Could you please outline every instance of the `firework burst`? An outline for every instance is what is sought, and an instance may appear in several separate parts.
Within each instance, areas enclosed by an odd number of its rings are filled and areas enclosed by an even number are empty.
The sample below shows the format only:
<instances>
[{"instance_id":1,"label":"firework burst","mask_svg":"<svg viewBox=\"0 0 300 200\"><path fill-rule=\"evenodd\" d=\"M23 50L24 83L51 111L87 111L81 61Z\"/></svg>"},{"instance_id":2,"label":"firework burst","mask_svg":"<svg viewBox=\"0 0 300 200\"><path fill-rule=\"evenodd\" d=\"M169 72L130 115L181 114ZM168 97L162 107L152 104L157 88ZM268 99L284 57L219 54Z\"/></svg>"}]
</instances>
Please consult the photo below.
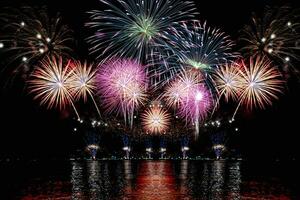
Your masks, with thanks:
<instances>
[{"instance_id":1,"label":"firework burst","mask_svg":"<svg viewBox=\"0 0 300 200\"><path fill-rule=\"evenodd\" d=\"M235 63L230 63L232 64L226 64L222 66L215 70L213 75L214 79L215 87L218 93L219 99L223 96L224 96L226 102L227 102L231 99L233 100L237 100L239 95L241 91L241 87L239 83L240 77L240 71L241 69L239 64Z\"/></svg>"},{"instance_id":2,"label":"firework burst","mask_svg":"<svg viewBox=\"0 0 300 200\"><path fill-rule=\"evenodd\" d=\"M166 30L173 23L182 20L192 18L195 13L195 4L189 1L185 2L178 0L130 0L126 1L118 0L109 1L105 0L99 0L110 8L103 11L95 10L89 12L91 15L91 22L87 23L87 26L93 28L96 32L88 40L91 45L90 51L93 53L100 53L98 57L105 55L106 59L112 56L118 56L122 57L133 58L141 62L145 62L148 55L149 55L156 51L157 43L160 43L161 37L161 33Z\"/></svg>"},{"instance_id":3,"label":"firework burst","mask_svg":"<svg viewBox=\"0 0 300 200\"><path fill-rule=\"evenodd\" d=\"M101 117L99 109L96 103L94 98L95 92L97 88L96 83L96 71L92 64L88 65L87 62L82 63L78 61L73 61L71 64L72 69L71 84L71 89L72 97L76 100L83 99L86 103L88 95L91 98L95 106L100 117Z\"/></svg>"},{"instance_id":4,"label":"firework burst","mask_svg":"<svg viewBox=\"0 0 300 200\"><path fill-rule=\"evenodd\" d=\"M274 9L267 7L264 12L264 16L258 18L255 14L252 18L251 24L244 27L241 33L241 42L244 42L242 49L241 49L245 56L266 56L278 65L284 71L290 67L293 69L292 61L295 60L295 61L299 60L299 51L300 49L298 44L300 37L299 32L300 28L299 17L300 16L298 12L291 9L288 7L285 6Z\"/></svg>"},{"instance_id":5,"label":"firework burst","mask_svg":"<svg viewBox=\"0 0 300 200\"><path fill-rule=\"evenodd\" d=\"M176 107L178 108L178 112L181 117L185 118L187 123L195 125L196 133L196 138L199 132L199 124L206 116L211 107L212 103L212 99L210 91L206 89L206 87L203 83L203 78L200 73L196 73L194 69L192 70L186 71L182 73L172 82L167 87L165 94L162 96L165 100L168 106Z\"/></svg>"},{"instance_id":6,"label":"firework burst","mask_svg":"<svg viewBox=\"0 0 300 200\"><path fill-rule=\"evenodd\" d=\"M281 74L276 68L272 67L271 61L265 57L250 57L248 64L242 63L243 68L240 72L240 78L239 83L241 88L242 88L238 108L240 104L244 105L247 109L252 110L254 107L265 108L266 105L271 105L273 99L278 99L278 94L282 93L284 86Z\"/></svg>"},{"instance_id":7,"label":"firework burst","mask_svg":"<svg viewBox=\"0 0 300 200\"><path fill-rule=\"evenodd\" d=\"M3 51L8 53L9 61L8 66L18 66L11 71L16 72L20 72L24 75L28 74L27 72L31 73L34 69L33 68L39 61L48 56L50 57L55 56L57 57L62 56L66 57L73 51L69 46L73 41L72 32L67 26L63 24L61 19L58 15L55 17L48 17L46 8L34 9L30 7L23 7L20 9L8 9L7 12L3 11L0 15L0 21L2 34L0 36L0 41L3 46Z\"/></svg>"},{"instance_id":8,"label":"firework burst","mask_svg":"<svg viewBox=\"0 0 300 200\"><path fill-rule=\"evenodd\" d=\"M132 127L132 120L134 111L141 105L143 104L146 99L146 76L143 67L135 61L131 60L121 59L115 59L106 62L100 66L99 72L97 76L98 88L99 92L103 99L103 105L107 113L115 111L122 114L126 123L127 119Z\"/></svg>"},{"instance_id":9,"label":"firework burst","mask_svg":"<svg viewBox=\"0 0 300 200\"><path fill-rule=\"evenodd\" d=\"M178 71L183 71L187 69L195 69L200 71L203 75L207 76L207 83L211 84L209 80L210 80L210 72L214 70L218 66L230 62L238 55L232 52L232 47L234 44L225 33L218 29L212 28L207 26L206 22L202 23L198 21L194 20L195 21L178 23L170 28L169 27L169 31L165 32L164 35L166 42L165 47L168 52L174 56L167 56L170 58L166 58L168 64L167 71L161 73L167 73L172 76L178 73ZM161 68L164 70L166 68Z\"/></svg>"},{"instance_id":10,"label":"firework burst","mask_svg":"<svg viewBox=\"0 0 300 200\"><path fill-rule=\"evenodd\" d=\"M150 105L150 108L143 113L142 116L142 124L147 132L147 133L158 134L166 133L170 123L170 120L171 116L163 109L161 104L155 105L157 104Z\"/></svg>"},{"instance_id":11,"label":"firework burst","mask_svg":"<svg viewBox=\"0 0 300 200\"><path fill-rule=\"evenodd\" d=\"M72 85L71 77L73 72L70 69L70 61L66 64L63 62L61 57L59 58L51 57L53 58L47 57L41 62L39 68L35 69L28 82L29 86L29 92L35 95L33 99L39 99L41 105L46 104L49 109L55 107L60 109L64 109L68 105L72 105L79 119L78 113L73 103L73 98L70 89Z\"/></svg>"}]
</instances>

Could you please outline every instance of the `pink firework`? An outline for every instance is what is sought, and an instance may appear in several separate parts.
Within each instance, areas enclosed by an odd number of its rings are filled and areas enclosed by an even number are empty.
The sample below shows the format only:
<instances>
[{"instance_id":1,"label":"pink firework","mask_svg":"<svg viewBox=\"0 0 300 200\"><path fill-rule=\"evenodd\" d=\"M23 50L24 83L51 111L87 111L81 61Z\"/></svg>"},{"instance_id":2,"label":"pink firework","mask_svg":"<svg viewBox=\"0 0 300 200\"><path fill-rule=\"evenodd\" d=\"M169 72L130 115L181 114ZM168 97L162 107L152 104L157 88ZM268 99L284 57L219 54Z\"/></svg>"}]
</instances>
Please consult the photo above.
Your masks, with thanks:
<instances>
[{"instance_id":1,"label":"pink firework","mask_svg":"<svg viewBox=\"0 0 300 200\"><path fill-rule=\"evenodd\" d=\"M196 137L199 132L199 124L206 116L212 105L212 97L210 92L203 83L203 78L200 73L194 70L190 70L182 73L168 86L166 92L163 96L167 104L168 105L174 107L174 106L178 108L178 112L181 117L186 119L186 122L190 124L195 125L196 133Z\"/></svg>"},{"instance_id":2,"label":"pink firework","mask_svg":"<svg viewBox=\"0 0 300 200\"><path fill-rule=\"evenodd\" d=\"M96 78L99 92L103 100L103 105L107 113L115 112L123 115L125 122L129 122L132 127L132 120L134 111L141 105L145 102L146 98L146 76L144 68L137 62L133 60L123 59L114 59L104 63L100 66L99 71Z\"/></svg>"},{"instance_id":3,"label":"pink firework","mask_svg":"<svg viewBox=\"0 0 300 200\"><path fill-rule=\"evenodd\" d=\"M166 89L164 94L161 96L165 99L166 103L169 107L178 108L182 105L182 101L187 98L190 90L196 85L203 81L203 79L200 73L194 71L194 70L190 70L182 73L172 82L168 85Z\"/></svg>"},{"instance_id":4,"label":"pink firework","mask_svg":"<svg viewBox=\"0 0 300 200\"><path fill-rule=\"evenodd\" d=\"M179 108L179 115L185 118L188 123L195 125L196 138L198 136L199 132L199 124L207 115L212 106L212 99L210 91L206 88L204 84L199 83L192 86L192 87L189 91L187 96L183 99L180 107Z\"/></svg>"}]
</instances>

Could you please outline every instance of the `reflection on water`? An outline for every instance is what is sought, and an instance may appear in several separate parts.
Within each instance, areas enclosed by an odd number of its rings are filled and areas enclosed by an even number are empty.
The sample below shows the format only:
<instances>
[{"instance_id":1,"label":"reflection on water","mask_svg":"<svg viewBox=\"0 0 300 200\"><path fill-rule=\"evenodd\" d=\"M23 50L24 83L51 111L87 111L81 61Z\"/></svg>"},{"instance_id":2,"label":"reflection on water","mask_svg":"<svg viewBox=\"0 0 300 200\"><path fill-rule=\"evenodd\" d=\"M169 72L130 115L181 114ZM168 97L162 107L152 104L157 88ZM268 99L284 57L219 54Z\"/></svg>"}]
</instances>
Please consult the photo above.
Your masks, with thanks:
<instances>
[{"instance_id":1,"label":"reflection on water","mask_svg":"<svg viewBox=\"0 0 300 200\"><path fill-rule=\"evenodd\" d=\"M259 181L251 179L243 180L242 163L230 161L191 161L187 160L177 161L137 161L126 160L122 161L72 161L70 168L69 175L66 174L65 179L69 179L69 183L58 181L59 177L52 176L42 179L38 182L39 186L35 185L37 182L31 181L22 188L21 199L40 199L41 196L45 199L72 199L76 200L89 199L121 199L125 200L129 199L140 200L171 200L182 199L186 200L203 199L211 199L215 200L228 199L238 200L243 199L290 199L291 195L289 188L278 181L276 182ZM50 187L43 187L49 183L53 186L60 183L60 187L55 186L56 190Z\"/></svg>"}]
</instances>

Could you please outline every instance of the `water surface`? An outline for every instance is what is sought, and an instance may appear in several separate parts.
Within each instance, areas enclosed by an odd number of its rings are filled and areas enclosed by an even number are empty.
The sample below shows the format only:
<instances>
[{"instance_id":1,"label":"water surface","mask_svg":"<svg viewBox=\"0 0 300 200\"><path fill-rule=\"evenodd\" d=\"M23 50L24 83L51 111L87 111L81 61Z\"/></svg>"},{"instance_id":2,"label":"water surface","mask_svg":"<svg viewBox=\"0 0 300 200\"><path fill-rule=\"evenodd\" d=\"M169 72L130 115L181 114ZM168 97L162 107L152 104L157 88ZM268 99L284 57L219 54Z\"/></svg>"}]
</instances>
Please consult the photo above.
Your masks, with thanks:
<instances>
[{"instance_id":1,"label":"water surface","mask_svg":"<svg viewBox=\"0 0 300 200\"><path fill-rule=\"evenodd\" d=\"M281 163L272 163L232 161L192 161L184 160L180 161L162 160L153 161L155 160L132 161L128 160L118 161L91 161L87 160L75 161L36 161L0 163L2 191L1 191L3 199L75 199L111 199L158 200L169 200L184 199L184 200L213 199L300 199L296 184L298 172L294 162L290 165L285 165Z\"/></svg>"}]
</instances>

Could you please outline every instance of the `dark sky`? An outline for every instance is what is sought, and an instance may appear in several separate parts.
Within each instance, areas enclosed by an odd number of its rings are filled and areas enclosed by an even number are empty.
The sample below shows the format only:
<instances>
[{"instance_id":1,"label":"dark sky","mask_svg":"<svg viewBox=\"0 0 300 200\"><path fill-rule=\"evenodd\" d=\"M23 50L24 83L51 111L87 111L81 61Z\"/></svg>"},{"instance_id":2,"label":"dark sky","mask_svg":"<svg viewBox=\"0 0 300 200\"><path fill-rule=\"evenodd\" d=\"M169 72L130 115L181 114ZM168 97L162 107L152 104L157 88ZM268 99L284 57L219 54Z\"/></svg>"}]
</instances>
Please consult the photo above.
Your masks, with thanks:
<instances>
[{"instance_id":1,"label":"dark sky","mask_svg":"<svg viewBox=\"0 0 300 200\"><path fill-rule=\"evenodd\" d=\"M75 149L76 143L68 122L62 119L60 115L54 111L50 111L38 106L37 102L33 101L31 96L27 95L24 90L24 85L14 83L11 86L1 89L0 108L1 121L0 156L10 155L21 156L60 155L64 155L69 153ZM240 136L238 142L243 154L250 157L289 158L299 156L298 145L299 121L300 105L299 84L292 80L284 96L283 94L279 101L274 103L273 107L263 111L253 113L252 115L239 115L241 127ZM200 20L207 20L209 24L222 28L226 32L234 38L238 37L238 30L245 24L249 22L251 16L251 12L261 12L266 5L280 5L287 4L299 8L296 0L288 1L254 0L244 1L225 1L208 0L204 1L197 1ZM12 6L17 7L23 5L37 6L45 5L54 13L59 11L65 21L74 30L77 43L76 51L79 58L84 59L93 60L93 56L88 56L87 46L84 40L89 34L89 30L83 25L88 19L87 11L94 9L101 9L100 3L96 0L81 1L35 0L2 0L0 6Z\"/></svg>"}]
</instances>

